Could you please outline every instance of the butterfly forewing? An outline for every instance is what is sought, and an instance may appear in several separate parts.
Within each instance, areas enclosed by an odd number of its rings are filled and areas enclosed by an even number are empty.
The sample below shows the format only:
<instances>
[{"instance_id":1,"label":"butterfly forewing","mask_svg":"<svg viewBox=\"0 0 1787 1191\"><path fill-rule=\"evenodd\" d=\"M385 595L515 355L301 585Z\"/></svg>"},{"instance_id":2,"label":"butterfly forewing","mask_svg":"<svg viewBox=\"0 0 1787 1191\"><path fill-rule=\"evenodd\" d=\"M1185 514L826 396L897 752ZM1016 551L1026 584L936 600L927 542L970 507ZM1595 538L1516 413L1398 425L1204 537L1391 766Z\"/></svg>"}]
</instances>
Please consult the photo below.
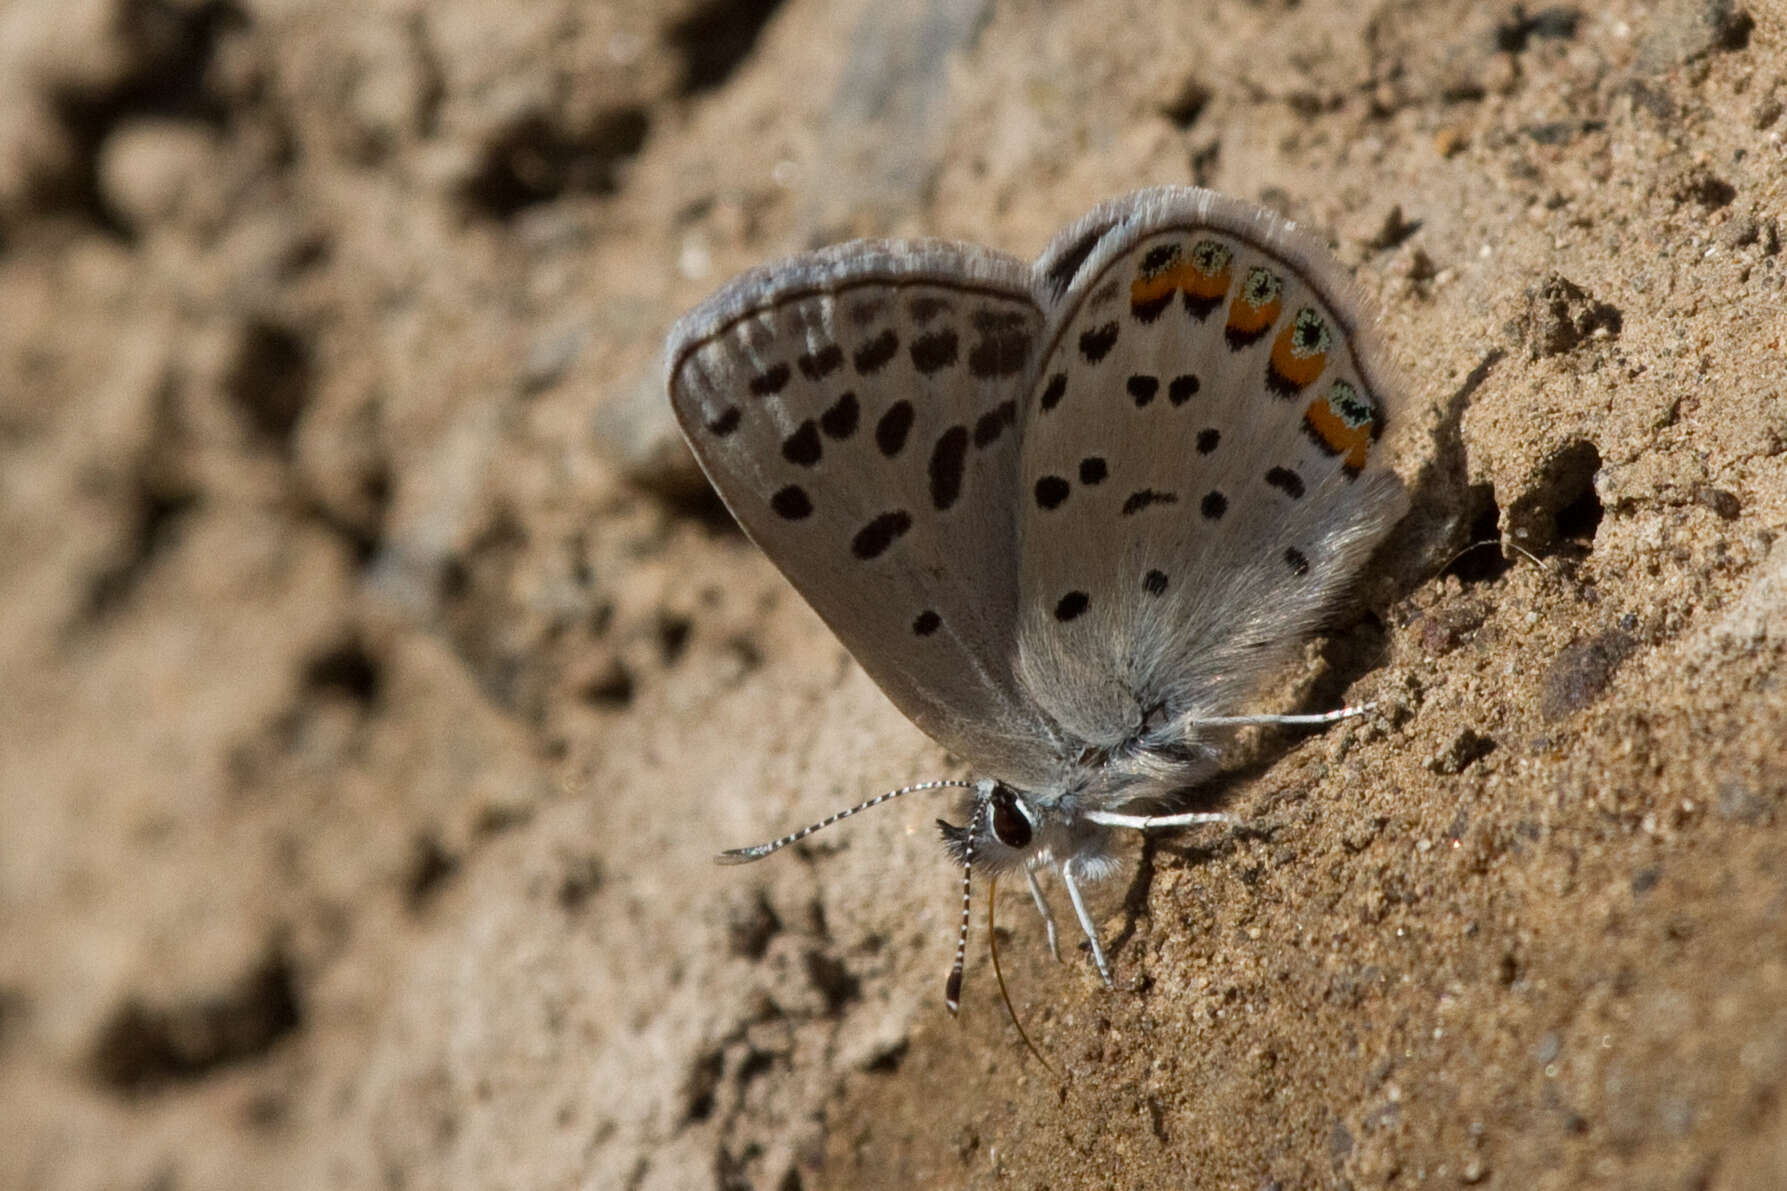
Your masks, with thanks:
<instances>
[{"instance_id":1,"label":"butterfly forewing","mask_svg":"<svg viewBox=\"0 0 1787 1191\"><path fill-rule=\"evenodd\" d=\"M1355 301L1322 255L1272 216L1204 192L1147 192L1101 209L1064 234L1042 262L1082 260L1050 316L1036 380L1026 402L1019 503L1018 671L1034 702L1067 734L1095 747L1131 740L1143 726L1192 714L1235 714L1318 623L1403 508L1400 484L1382 466L1376 446L1392 401L1354 326ZM1104 229L1090 250L1080 228Z\"/></svg>"},{"instance_id":2,"label":"butterfly forewing","mask_svg":"<svg viewBox=\"0 0 1787 1191\"><path fill-rule=\"evenodd\" d=\"M700 463L739 522L789 578L889 697L924 731L983 771L1017 781L1039 773L1051 753L1049 728L1021 692L1012 669L1018 585L1016 530L1020 407L1032 373L1044 316L1031 296L1031 270L1014 259L962 245L876 243L814 253L738 279L680 322L670 340L667 368L673 408Z\"/></svg>"}]
</instances>

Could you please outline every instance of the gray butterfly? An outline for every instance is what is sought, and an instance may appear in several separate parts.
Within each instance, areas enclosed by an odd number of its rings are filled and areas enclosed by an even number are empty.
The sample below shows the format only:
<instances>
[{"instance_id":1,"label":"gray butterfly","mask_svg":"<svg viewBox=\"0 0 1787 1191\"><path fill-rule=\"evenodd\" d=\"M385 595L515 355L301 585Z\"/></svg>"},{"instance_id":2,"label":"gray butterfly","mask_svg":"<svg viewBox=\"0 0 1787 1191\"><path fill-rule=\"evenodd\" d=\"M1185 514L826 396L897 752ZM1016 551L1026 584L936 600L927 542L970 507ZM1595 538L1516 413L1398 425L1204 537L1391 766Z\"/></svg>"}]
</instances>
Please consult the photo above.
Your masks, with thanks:
<instances>
[{"instance_id":1,"label":"gray butterfly","mask_svg":"<svg viewBox=\"0 0 1787 1191\"><path fill-rule=\"evenodd\" d=\"M727 506L905 715L980 775L974 782L932 782L890 792L773 842L724 853L724 862L754 861L852 813L919 789L971 788L968 825L941 824L946 845L963 865L963 919L947 1002L959 1003L971 873L1022 870L1056 943L1037 870L1057 871L1107 984L1110 972L1079 886L1113 871L1115 831L1234 821L1221 813L1172 813L1177 798L1216 771L1223 744L1239 725L1324 723L1363 709L1310 716L1237 715L1300 649L1407 505L1376 444L1394 404L1350 286L1324 251L1273 214L1205 190L1159 187L1104 204L1061 233L1033 265L977 247L941 242L857 241L802 255L736 279L679 322L667 345L667 386L684 435Z\"/></svg>"}]
</instances>

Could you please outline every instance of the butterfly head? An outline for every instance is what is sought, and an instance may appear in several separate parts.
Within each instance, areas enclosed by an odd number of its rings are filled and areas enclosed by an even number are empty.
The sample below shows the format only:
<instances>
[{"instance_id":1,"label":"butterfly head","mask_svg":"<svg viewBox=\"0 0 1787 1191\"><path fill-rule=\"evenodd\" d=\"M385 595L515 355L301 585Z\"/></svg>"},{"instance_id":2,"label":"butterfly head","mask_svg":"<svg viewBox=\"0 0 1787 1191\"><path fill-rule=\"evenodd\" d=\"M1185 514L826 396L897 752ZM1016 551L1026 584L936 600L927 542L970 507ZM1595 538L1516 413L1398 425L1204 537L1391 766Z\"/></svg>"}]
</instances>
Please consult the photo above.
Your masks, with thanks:
<instances>
[{"instance_id":1,"label":"butterfly head","mask_svg":"<svg viewBox=\"0 0 1787 1191\"><path fill-rule=\"evenodd\" d=\"M1042 827L1041 814L1029 796L1003 782L983 780L975 783L968 804L969 813L967 825L958 826L940 818L937 822L945 847L954 859L965 866L981 868L996 874L1010 870L1026 860L1035 846Z\"/></svg>"},{"instance_id":2,"label":"butterfly head","mask_svg":"<svg viewBox=\"0 0 1787 1191\"><path fill-rule=\"evenodd\" d=\"M946 850L960 864L993 876L1025 868L1075 861L1076 865L1098 867L1108 850L1108 830L1077 813L1081 801L1071 794L1028 792L999 781L987 779L976 782L967 801L968 822L961 826L939 819L938 825Z\"/></svg>"}]
</instances>

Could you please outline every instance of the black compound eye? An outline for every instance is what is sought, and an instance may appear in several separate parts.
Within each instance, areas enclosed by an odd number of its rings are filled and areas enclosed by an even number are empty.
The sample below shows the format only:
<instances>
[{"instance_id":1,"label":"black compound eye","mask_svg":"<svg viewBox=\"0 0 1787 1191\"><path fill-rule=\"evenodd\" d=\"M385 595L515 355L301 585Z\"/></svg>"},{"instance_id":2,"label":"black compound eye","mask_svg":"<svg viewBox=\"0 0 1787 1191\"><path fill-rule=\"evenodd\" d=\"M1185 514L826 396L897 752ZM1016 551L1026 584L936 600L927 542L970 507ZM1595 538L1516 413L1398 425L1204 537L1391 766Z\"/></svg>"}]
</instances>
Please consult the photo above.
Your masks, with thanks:
<instances>
[{"instance_id":1,"label":"black compound eye","mask_svg":"<svg viewBox=\"0 0 1787 1191\"><path fill-rule=\"evenodd\" d=\"M1019 808L1016 796L1008 788L1001 786L996 789L991 797L991 820L993 835L1001 843L1010 848L1023 848L1031 842L1033 832L1029 821Z\"/></svg>"}]
</instances>

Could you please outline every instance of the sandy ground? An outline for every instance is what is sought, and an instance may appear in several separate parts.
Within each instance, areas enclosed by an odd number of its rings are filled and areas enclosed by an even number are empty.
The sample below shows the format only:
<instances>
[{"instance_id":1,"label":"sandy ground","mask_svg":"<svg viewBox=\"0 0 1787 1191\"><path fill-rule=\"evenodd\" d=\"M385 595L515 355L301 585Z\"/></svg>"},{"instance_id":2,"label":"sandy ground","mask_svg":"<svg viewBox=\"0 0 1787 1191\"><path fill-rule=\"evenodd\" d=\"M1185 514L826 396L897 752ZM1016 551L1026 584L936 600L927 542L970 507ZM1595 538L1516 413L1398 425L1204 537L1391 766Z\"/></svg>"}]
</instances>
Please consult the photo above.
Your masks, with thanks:
<instances>
[{"instance_id":1,"label":"sandy ground","mask_svg":"<svg viewBox=\"0 0 1787 1191\"><path fill-rule=\"evenodd\" d=\"M1763 1188L1787 1184L1787 16L1775 0L1520 6L1455 2L903 3L898 0L543 0L516 8L455 0L14 0L0 11L0 1184L13 1188L943 1186ZM1119 986L1106 992L1080 950L1053 964L1020 889L1001 890L1002 949L1017 1006L1064 1086L1021 1047L977 946L959 1022L940 1003L958 901L926 805L896 804L755 868L718 869L709 858L903 782L964 772L896 713L777 574L719 514L670 429L656 357L673 318L739 269L854 233L940 234L1029 254L1096 200L1149 183L1196 181L1267 204L1319 230L1378 302L1415 409L1403 448L1415 507L1363 584L1358 614L1287 677L1281 705L1383 704L1358 727L1258 740L1218 798L1265 829L1158 839L1097 899Z\"/></svg>"}]
</instances>

